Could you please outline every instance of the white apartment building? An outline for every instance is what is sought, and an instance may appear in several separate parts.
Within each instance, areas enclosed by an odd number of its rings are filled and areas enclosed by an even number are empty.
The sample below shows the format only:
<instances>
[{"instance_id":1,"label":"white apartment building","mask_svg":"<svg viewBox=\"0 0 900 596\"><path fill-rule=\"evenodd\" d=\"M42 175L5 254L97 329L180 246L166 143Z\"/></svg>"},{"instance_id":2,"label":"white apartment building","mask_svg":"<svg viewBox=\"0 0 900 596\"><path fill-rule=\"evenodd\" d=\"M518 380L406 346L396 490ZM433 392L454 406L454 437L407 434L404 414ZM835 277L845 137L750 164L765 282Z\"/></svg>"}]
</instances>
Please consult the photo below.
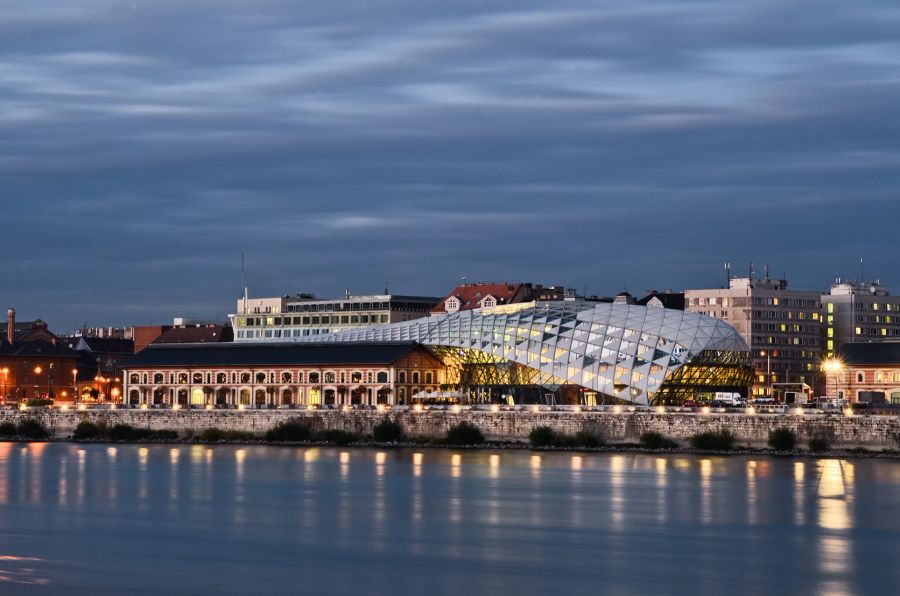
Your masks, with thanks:
<instances>
[{"instance_id":1,"label":"white apartment building","mask_svg":"<svg viewBox=\"0 0 900 596\"><path fill-rule=\"evenodd\" d=\"M752 394L757 397L773 396L773 384L788 383L805 383L814 387L819 380L822 352L821 301L819 292L788 289L788 280L748 277L729 279L729 288L685 290L685 310L708 315L726 321L737 330L750 347L755 374Z\"/></svg>"},{"instance_id":2,"label":"white apartment building","mask_svg":"<svg viewBox=\"0 0 900 596\"><path fill-rule=\"evenodd\" d=\"M436 297L408 296L387 294L355 296L347 292L343 299L320 299L311 294L302 294L273 298L243 298L237 301L236 313L229 316L233 325L235 342L266 342L289 341L298 338L325 334L343 330L406 321L428 316L440 299Z\"/></svg>"},{"instance_id":3,"label":"white apartment building","mask_svg":"<svg viewBox=\"0 0 900 596\"><path fill-rule=\"evenodd\" d=\"M900 341L900 296L891 296L889 291L881 285L879 280L864 283L839 279L831 287L830 293L822 296L822 314L825 325L825 352L828 357L834 356L845 343L871 342Z\"/></svg>"}]
</instances>

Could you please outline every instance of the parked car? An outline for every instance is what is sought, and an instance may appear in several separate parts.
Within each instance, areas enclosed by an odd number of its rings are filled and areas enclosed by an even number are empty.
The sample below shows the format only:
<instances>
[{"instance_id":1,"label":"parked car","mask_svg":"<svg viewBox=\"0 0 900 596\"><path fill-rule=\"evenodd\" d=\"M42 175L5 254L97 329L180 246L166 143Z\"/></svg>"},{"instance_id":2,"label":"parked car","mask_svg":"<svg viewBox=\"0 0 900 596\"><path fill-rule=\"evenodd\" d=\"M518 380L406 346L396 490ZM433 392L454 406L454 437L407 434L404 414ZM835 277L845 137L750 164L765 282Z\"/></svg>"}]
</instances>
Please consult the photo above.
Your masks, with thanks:
<instances>
[{"instance_id":1,"label":"parked car","mask_svg":"<svg viewBox=\"0 0 900 596\"><path fill-rule=\"evenodd\" d=\"M697 401L692 399L687 399L682 402L682 407L694 408L699 407L701 406L700 402Z\"/></svg>"}]
</instances>

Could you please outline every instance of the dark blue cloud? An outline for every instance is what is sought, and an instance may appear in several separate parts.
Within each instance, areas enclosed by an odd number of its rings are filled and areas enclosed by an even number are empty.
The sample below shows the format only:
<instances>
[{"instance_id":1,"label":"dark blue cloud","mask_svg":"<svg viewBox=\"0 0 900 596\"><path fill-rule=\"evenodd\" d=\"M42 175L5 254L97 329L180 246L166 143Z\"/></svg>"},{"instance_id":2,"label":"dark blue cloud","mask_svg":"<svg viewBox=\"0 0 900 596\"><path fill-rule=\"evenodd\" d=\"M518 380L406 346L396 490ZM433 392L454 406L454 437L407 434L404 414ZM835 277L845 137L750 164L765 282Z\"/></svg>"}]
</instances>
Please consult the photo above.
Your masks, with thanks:
<instances>
[{"instance_id":1,"label":"dark blue cloud","mask_svg":"<svg viewBox=\"0 0 900 596\"><path fill-rule=\"evenodd\" d=\"M882 2L558 2L526 8L515 2L306 2L286 1L132 2L85 0L65 3L0 0L0 203L2 211L3 296L26 317L44 316L58 329L89 324L159 323L175 315L211 316L228 312L239 292L239 254L246 250L249 282L254 295L313 289L322 294L381 291L385 280L397 292L442 294L463 276L473 279L530 279L602 292L719 285L722 261L768 263L798 286L823 289L835 275L854 273L862 256L869 270L900 291L897 267L900 165L900 10Z\"/></svg>"}]
</instances>

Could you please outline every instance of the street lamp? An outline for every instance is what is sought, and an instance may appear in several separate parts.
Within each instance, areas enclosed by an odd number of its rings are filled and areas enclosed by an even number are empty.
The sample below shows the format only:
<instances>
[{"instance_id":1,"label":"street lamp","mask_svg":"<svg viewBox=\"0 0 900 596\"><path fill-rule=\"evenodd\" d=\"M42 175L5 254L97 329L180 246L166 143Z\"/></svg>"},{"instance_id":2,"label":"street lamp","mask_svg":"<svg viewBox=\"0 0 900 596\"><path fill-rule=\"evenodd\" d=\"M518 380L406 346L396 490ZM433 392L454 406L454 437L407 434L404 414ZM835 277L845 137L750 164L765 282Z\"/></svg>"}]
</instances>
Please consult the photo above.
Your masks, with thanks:
<instances>
[{"instance_id":1,"label":"street lamp","mask_svg":"<svg viewBox=\"0 0 900 596\"><path fill-rule=\"evenodd\" d=\"M771 365L771 354L770 350L761 350L759 354L760 357L766 357L767 368L766 377L766 383L768 386L768 390L767 397L771 397L773 393L772 388Z\"/></svg>"},{"instance_id":2,"label":"street lamp","mask_svg":"<svg viewBox=\"0 0 900 596\"><path fill-rule=\"evenodd\" d=\"M77 375L78 371L77 368L72 368L73 388L73 394L72 392L73 399L73 403L77 403Z\"/></svg>"},{"instance_id":3,"label":"street lamp","mask_svg":"<svg viewBox=\"0 0 900 596\"><path fill-rule=\"evenodd\" d=\"M43 371L42 367L38 365L34 367L33 371L35 375L35 385L37 392L37 398L40 398L40 391L39 376Z\"/></svg>"},{"instance_id":4,"label":"street lamp","mask_svg":"<svg viewBox=\"0 0 900 596\"><path fill-rule=\"evenodd\" d=\"M823 363L823 368L827 373L831 373L834 378L834 398L837 400L838 374L843 368L843 363L836 357L826 359ZM827 377L826 382L827 384ZM827 393L827 386L826 391Z\"/></svg>"}]
</instances>

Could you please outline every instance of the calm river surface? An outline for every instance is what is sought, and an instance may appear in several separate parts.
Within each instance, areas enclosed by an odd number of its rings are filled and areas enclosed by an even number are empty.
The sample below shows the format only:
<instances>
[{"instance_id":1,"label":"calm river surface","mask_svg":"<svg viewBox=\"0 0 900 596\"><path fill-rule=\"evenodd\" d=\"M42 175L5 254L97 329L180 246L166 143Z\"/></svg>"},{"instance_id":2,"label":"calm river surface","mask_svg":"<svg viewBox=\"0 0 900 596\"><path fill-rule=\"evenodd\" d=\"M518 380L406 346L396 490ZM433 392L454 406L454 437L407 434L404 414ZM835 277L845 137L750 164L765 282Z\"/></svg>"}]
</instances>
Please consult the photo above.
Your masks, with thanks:
<instances>
[{"instance_id":1,"label":"calm river surface","mask_svg":"<svg viewBox=\"0 0 900 596\"><path fill-rule=\"evenodd\" d=\"M394 595L697 594L900 594L900 463L884 460L800 459L474 451L206 446L27 444L0 443L0 594L390 594Z\"/></svg>"}]
</instances>

